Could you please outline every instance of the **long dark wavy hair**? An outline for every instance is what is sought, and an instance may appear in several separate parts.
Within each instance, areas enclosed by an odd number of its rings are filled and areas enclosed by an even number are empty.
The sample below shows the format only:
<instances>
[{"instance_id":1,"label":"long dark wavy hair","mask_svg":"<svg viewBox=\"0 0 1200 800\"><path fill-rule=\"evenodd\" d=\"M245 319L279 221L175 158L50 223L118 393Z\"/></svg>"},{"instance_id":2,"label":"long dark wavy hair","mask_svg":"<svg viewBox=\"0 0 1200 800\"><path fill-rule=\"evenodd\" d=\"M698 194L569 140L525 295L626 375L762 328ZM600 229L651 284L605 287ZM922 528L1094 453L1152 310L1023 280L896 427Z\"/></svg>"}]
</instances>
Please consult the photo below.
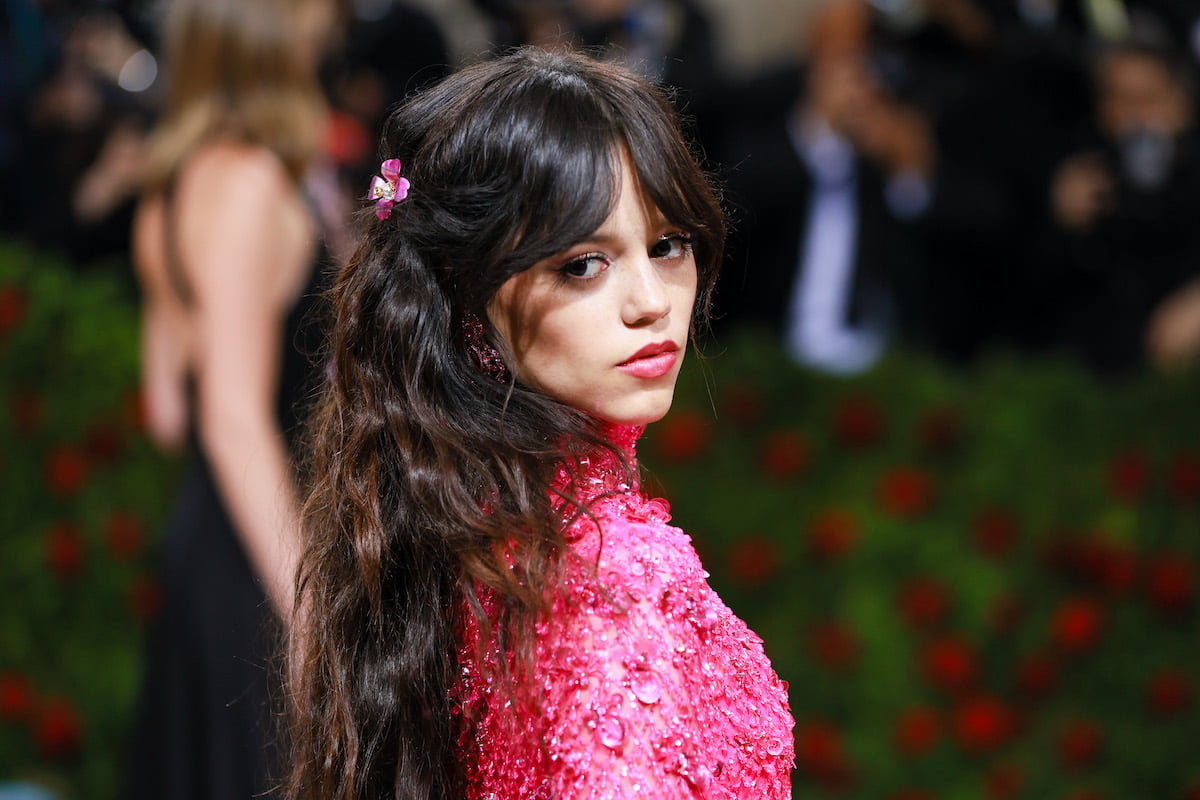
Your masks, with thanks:
<instances>
[{"instance_id":1,"label":"long dark wavy hair","mask_svg":"<svg viewBox=\"0 0 1200 800\"><path fill-rule=\"evenodd\" d=\"M533 619L544 604L564 548L562 502L571 503L570 487L553 497L556 472L591 448L606 446L597 421L514 380L500 382L480 369L463 331L472 318L483 322L485 338L509 360L509 352L488 321L487 306L505 280L585 239L605 221L619 196L620 158L627 153L642 188L670 222L692 233L698 271L697 322L706 322L724 238L724 221L713 191L682 137L675 109L662 92L625 69L580 55L525 49L464 69L408 101L389 118L383 138L383 155L400 159L413 188L386 221L369 216L361 245L335 281L329 379L312 425L311 487L303 515L304 545L288 651L288 672L293 764L288 789L294 799L368 800L461 797L462 769L456 746L462 718L453 701L464 615L474 614L518 661L530 652ZM499 619L485 619L480 594L487 593L500 608Z\"/></svg>"}]
</instances>

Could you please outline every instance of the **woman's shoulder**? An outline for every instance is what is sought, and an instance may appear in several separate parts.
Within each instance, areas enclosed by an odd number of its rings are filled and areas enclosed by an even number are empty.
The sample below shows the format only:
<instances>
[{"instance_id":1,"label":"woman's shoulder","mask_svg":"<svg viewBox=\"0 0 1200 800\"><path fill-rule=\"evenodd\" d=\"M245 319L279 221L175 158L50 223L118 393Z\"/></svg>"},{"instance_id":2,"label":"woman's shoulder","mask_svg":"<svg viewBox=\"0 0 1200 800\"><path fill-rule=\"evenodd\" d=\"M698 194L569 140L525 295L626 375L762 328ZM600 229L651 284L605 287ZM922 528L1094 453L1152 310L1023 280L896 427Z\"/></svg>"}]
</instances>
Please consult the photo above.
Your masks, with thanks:
<instances>
[{"instance_id":1,"label":"woman's shoulder","mask_svg":"<svg viewBox=\"0 0 1200 800\"><path fill-rule=\"evenodd\" d=\"M653 593L670 588L703 583L707 578L690 538L684 531L670 523L669 506L660 498L648 498L635 491L601 498L589 507L589 513L580 517L572 527L571 547L579 569L613 588L621 584L640 589L639 593Z\"/></svg>"},{"instance_id":2,"label":"woman's shoulder","mask_svg":"<svg viewBox=\"0 0 1200 800\"><path fill-rule=\"evenodd\" d=\"M185 162L170 189L170 204L177 215L180 245L183 252L194 253L222 240L239 241L245 252L259 254L265 250L272 251L272 264L295 264L297 269L306 269L314 231L314 221L301 187L297 185L281 160L270 149L234 141L218 140L201 146Z\"/></svg>"},{"instance_id":3,"label":"woman's shoulder","mask_svg":"<svg viewBox=\"0 0 1200 800\"><path fill-rule=\"evenodd\" d=\"M264 147L228 140L217 140L200 146L187 160L181 168L178 180L180 190L190 195L216 197L225 201L250 203L282 192L293 193L296 188L283 162L270 150Z\"/></svg>"}]
</instances>

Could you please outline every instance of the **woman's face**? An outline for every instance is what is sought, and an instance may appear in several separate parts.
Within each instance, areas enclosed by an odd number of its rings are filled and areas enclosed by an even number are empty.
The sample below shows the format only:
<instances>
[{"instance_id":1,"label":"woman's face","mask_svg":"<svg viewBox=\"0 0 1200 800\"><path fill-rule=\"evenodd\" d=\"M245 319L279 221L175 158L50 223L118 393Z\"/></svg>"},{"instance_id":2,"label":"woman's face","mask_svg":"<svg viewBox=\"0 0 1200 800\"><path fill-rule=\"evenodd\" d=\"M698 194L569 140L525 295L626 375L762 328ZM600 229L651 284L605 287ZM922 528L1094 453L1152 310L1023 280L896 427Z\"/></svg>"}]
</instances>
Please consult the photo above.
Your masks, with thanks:
<instances>
[{"instance_id":1,"label":"woman's face","mask_svg":"<svg viewBox=\"0 0 1200 800\"><path fill-rule=\"evenodd\" d=\"M525 384L595 417L615 424L638 425L658 420L668 411L687 342L698 277L688 233L669 223L643 193L626 156L622 154L621 194L611 214L590 238L506 281L489 306L489 317L514 354L517 377Z\"/></svg>"}]
</instances>

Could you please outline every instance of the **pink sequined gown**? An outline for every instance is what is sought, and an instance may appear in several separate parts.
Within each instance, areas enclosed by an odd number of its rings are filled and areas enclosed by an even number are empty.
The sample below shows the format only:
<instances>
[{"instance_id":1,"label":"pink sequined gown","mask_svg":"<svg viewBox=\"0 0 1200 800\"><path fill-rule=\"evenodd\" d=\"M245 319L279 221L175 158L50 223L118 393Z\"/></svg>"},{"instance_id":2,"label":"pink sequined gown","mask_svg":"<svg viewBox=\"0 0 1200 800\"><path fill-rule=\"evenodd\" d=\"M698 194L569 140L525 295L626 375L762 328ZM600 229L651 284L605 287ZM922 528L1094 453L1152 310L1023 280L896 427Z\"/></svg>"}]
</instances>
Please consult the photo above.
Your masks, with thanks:
<instances>
[{"instance_id":1,"label":"pink sequined gown","mask_svg":"<svg viewBox=\"0 0 1200 800\"><path fill-rule=\"evenodd\" d=\"M475 719L460 737L470 800L672 798L789 798L794 740L785 684L774 673L758 638L713 592L688 536L670 524L666 501L646 498L637 488L621 485L622 473L609 457L595 457L585 465L584 500L617 490L590 505L603 531L584 518L574 524L567 536L578 558L567 559L567 579L537 624L536 657L530 681L512 693L484 677L474 659L480 632L469 622L461 654L464 666L459 695L467 716ZM626 449L630 459L640 429L619 428L612 432L614 443ZM531 689L541 712L512 699ZM495 646L484 648L493 666L500 657Z\"/></svg>"}]
</instances>

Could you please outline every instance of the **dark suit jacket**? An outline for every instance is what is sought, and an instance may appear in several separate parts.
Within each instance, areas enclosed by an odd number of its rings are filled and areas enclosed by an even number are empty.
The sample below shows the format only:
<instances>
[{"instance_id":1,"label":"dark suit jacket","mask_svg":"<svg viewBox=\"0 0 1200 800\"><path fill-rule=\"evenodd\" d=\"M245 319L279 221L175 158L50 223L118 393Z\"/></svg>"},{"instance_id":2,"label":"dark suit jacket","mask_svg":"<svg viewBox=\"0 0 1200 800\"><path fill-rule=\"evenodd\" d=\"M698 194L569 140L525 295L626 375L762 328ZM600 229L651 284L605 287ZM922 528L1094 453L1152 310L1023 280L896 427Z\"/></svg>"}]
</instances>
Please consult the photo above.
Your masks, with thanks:
<instances>
[{"instance_id":1,"label":"dark suit jacket","mask_svg":"<svg viewBox=\"0 0 1200 800\"><path fill-rule=\"evenodd\" d=\"M714 301L718 328L751 324L766 327L782 335L803 252L815 182L808 168L796 151L782 116L776 121L744 135L728 162L734 164L729 173L726 197L731 219L730 254ZM858 322L867 314L892 313L896 329L907 333L914 327L919 279L919 261L912 232L889 212L883 196L883 178L875 167L858 159L855 171L858 224L855 242L853 282L848 310L848 322Z\"/></svg>"},{"instance_id":2,"label":"dark suit jacket","mask_svg":"<svg viewBox=\"0 0 1200 800\"><path fill-rule=\"evenodd\" d=\"M1144 331L1156 307L1171 293L1200 274L1200 227L1195 220L1200 204L1200 137L1194 132L1180 141L1174 167L1166 181L1157 189L1138 188L1123 176L1113 145L1101 143L1099 152L1106 158L1116 179L1114 208L1085 233L1060 231L1056 249L1061 278L1062 334L1064 343L1093 367L1104 372L1119 372L1144 366Z\"/></svg>"}]
</instances>

